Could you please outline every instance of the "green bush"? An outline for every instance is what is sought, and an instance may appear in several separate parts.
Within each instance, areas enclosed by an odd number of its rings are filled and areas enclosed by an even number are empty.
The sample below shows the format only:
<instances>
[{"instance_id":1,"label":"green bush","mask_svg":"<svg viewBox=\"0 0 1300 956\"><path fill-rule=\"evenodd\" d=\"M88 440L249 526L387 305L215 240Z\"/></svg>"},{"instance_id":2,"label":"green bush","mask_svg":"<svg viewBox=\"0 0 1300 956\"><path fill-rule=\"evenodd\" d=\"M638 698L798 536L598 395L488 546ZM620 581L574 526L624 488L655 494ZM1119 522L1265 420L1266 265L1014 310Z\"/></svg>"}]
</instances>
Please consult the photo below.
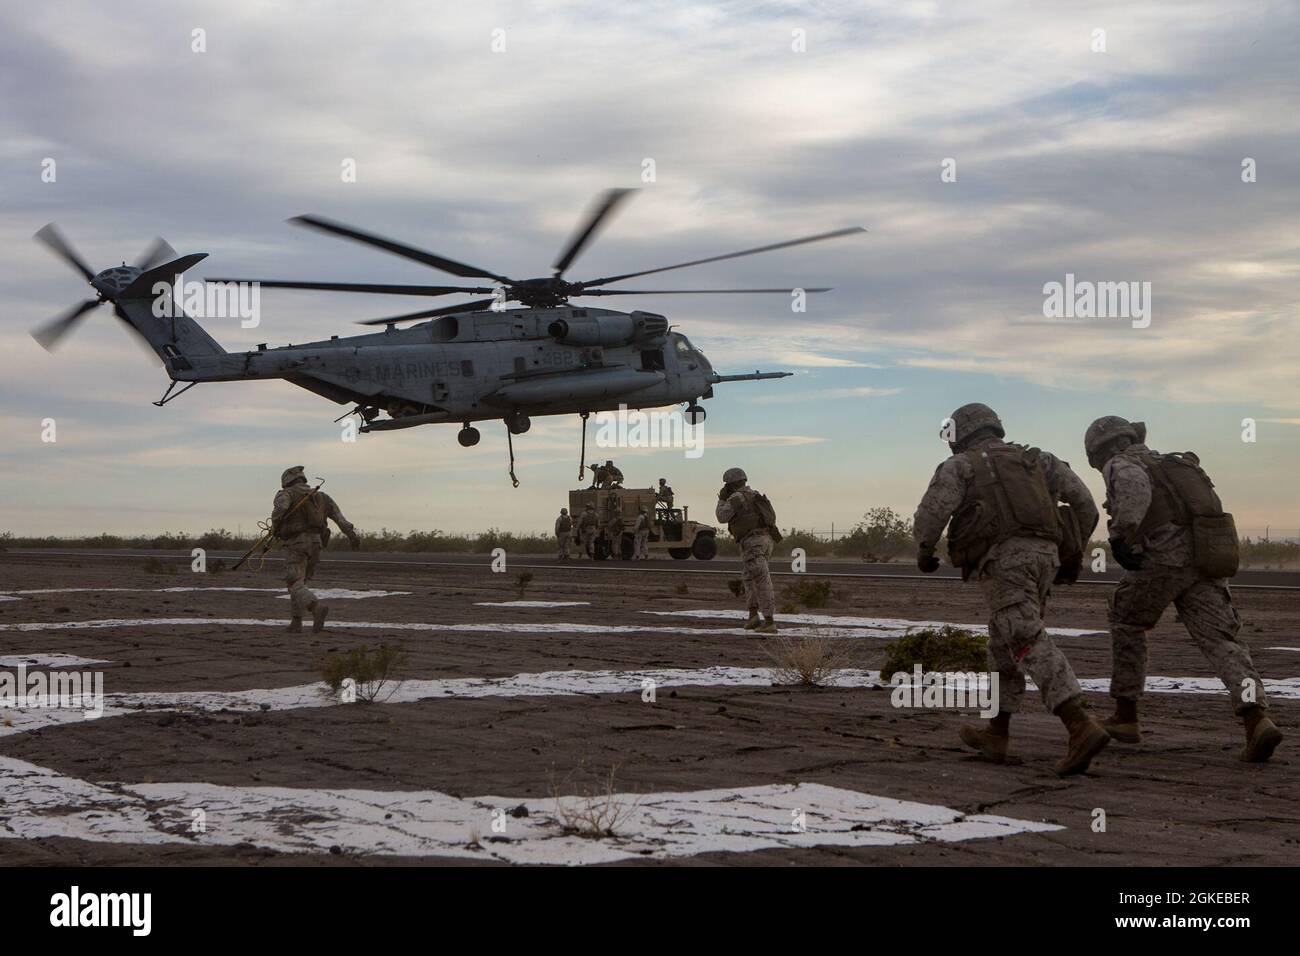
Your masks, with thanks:
<instances>
[{"instance_id":1,"label":"green bush","mask_svg":"<svg viewBox=\"0 0 1300 956\"><path fill-rule=\"evenodd\" d=\"M393 679L393 673L405 663L405 655L400 649L387 645L381 645L372 652L365 647L357 647L345 652L329 652L321 665L322 678L332 695L337 697L343 688L344 681L350 678L355 682L357 702L374 702Z\"/></svg>"},{"instance_id":2,"label":"green bush","mask_svg":"<svg viewBox=\"0 0 1300 956\"><path fill-rule=\"evenodd\" d=\"M789 601L801 604L807 608L819 608L826 607L830 602L832 595L831 581L827 580L815 581L799 580L793 583L786 585L781 595Z\"/></svg>"},{"instance_id":3,"label":"green bush","mask_svg":"<svg viewBox=\"0 0 1300 956\"><path fill-rule=\"evenodd\" d=\"M988 669L987 638L967 630L945 625L938 629L929 628L913 630L885 646L880 678L886 681L897 671L912 672L918 662L924 672L984 672Z\"/></svg>"}]
</instances>

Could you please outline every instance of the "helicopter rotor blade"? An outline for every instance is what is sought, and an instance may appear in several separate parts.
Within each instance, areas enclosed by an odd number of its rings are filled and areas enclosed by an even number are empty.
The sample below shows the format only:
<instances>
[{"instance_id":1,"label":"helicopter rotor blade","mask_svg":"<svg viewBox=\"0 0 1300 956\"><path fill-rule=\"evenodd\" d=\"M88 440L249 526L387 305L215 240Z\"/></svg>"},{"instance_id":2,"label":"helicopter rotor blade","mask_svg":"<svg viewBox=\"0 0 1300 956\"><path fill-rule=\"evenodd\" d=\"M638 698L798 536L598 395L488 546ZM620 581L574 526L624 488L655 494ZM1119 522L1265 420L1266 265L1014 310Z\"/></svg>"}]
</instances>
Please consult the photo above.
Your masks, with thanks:
<instances>
[{"instance_id":1,"label":"helicopter rotor blade","mask_svg":"<svg viewBox=\"0 0 1300 956\"><path fill-rule=\"evenodd\" d=\"M177 254L171 245L159 236L141 257L136 261L135 266L143 272L151 269L163 263L177 258Z\"/></svg>"},{"instance_id":2,"label":"helicopter rotor blade","mask_svg":"<svg viewBox=\"0 0 1300 956\"><path fill-rule=\"evenodd\" d=\"M572 236L553 266L555 276L561 276L587 245L592 241L608 218L623 201L637 190L625 188L615 188L604 191L588 211L585 226L581 226Z\"/></svg>"},{"instance_id":3,"label":"helicopter rotor blade","mask_svg":"<svg viewBox=\"0 0 1300 956\"><path fill-rule=\"evenodd\" d=\"M637 295L700 294L750 294L754 293L789 294L795 292L796 288L774 288L754 289L683 289L673 290L625 290L585 289L577 295L582 296ZM796 290L808 293L818 293L831 291L831 287L815 287Z\"/></svg>"},{"instance_id":4,"label":"helicopter rotor blade","mask_svg":"<svg viewBox=\"0 0 1300 956\"><path fill-rule=\"evenodd\" d=\"M600 286L630 278L652 274L702 264L747 256L768 251L821 241L867 231L862 227L849 227L843 229L726 254L691 261L668 266L582 282L582 286Z\"/></svg>"},{"instance_id":5,"label":"helicopter rotor blade","mask_svg":"<svg viewBox=\"0 0 1300 956\"><path fill-rule=\"evenodd\" d=\"M94 280L94 273L90 268L65 239L55 223L51 222L43 227L34 235L35 239L43 244L77 271L88 281Z\"/></svg>"},{"instance_id":6,"label":"helicopter rotor blade","mask_svg":"<svg viewBox=\"0 0 1300 956\"><path fill-rule=\"evenodd\" d=\"M31 332L32 337L47 351L53 352L62 338L74 327L85 314L101 303L100 299L88 299L71 308L56 318L38 327Z\"/></svg>"},{"instance_id":7,"label":"helicopter rotor blade","mask_svg":"<svg viewBox=\"0 0 1300 956\"><path fill-rule=\"evenodd\" d=\"M453 260L324 218L310 215L293 217L289 222L366 244L463 278L489 278L508 285L509 279L482 268Z\"/></svg>"},{"instance_id":8,"label":"helicopter rotor blade","mask_svg":"<svg viewBox=\"0 0 1300 956\"><path fill-rule=\"evenodd\" d=\"M490 307L498 299L494 298L487 298L451 306L446 306L434 309L385 318L358 321L359 325L384 325L470 311L481 311Z\"/></svg>"},{"instance_id":9,"label":"helicopter rotor blade","mask_svg":"<svg viewBox=\"0 0 1300 956\"><path fill-rule=\"evenodd\" d=\"M494 287L427 286L423 285L406 285L359 283L303 282L292 280L271 280L224 278L204 278L207 283L255 283L262 288L274 288L421 296L437 296L458 293L490 294L496 291Z\"/></svg>"}]
</instances>

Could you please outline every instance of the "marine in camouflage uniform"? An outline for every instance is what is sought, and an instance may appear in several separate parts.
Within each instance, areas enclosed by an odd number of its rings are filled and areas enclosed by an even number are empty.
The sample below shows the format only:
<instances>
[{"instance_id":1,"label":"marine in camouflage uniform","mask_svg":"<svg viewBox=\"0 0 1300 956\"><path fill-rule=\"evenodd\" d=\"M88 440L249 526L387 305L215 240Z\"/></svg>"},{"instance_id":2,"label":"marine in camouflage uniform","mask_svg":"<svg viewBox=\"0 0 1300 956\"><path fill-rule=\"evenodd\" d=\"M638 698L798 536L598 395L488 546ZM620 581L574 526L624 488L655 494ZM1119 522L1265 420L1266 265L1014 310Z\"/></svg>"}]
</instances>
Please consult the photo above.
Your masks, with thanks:
<instances>
[{"instance_id":1,"label":"marine in camouflage uniform","mask_svg":"<svg viewBox=\"0 0 1300 956\"><path fill-rule=\"evenodd\" d=\"M569 560L569 548L572 535L573 521L568 512L568 508L562 508L555 522L554 531L557 539L558 555L559 560L565 561Z\"/></svg>"},{"instance_id":2,"label":"marine in camouflage uniform","mask_svg":"<svg viewBox=\"0 0 1300 956\"><path fill-rule=\"evenodd\" d=\"M633 558L637 560L648 559L648 542L650 531L651 521L646 508L642 507L639 511L634 528L634 543Z\"/></svg>"},{"instance_id":3,"label":"marine in camouflage uniform","mask_svg":"<svg viewBox=\"0 0 1300 956\"><path fill-rule=\"evenodd\" d=\"M610 557L615 558L622 558L622 541L624 525L621 502L618 496L612 494L607 500L607 511L604 529Z\"/></svg>"},{"instance_id":4,"label":"marine in camouflage uniform","mask_svg":"<svg viewBox=\"0 0 1300 956\"><path fill-rule=\"evenodd\" d=\"M717 519L727 524L729 531L739 544L742 566L742 576L749 614L744 628L766 634L777 632L774 592L770 574L769 561L773 551L775 529L766 526L755 499L762 494L747 485L747 476L742 468L730 468L723 475L724 485L720 491L715 513Z\"/></svg>"},{"instance_id":5,"label":"marine in camouflage uniform","mask_svg":"<svg viewBox=\"0 0 1300 956\"><path fill-rule=\"evenodd\" d=\"M292 617L288 630L291 634L301 632L303 614L310 612L313 617L313 632L322 631L329 607L318 600L307 584L316 570L323 544L328 538L327 519L333 520L348 538L354 550L359 548L360 540L353 525L345 518L332 498L322 491L312 489L304 475L302 465L289 468L282 473L282 489L275 495L271 520L284 549L285 578L291 602Z\"/></svg>"},{"instance_id":6,"label":"marine in camouflage uniform","mask_svg":"<svg viewBox=\"0 0 1300 956\"><path fill-rule=\"evenodd\" d=\"M1210 577L1198 570L1189 511L1198 515L1223 513L1217 495L1194 455L1162 456L1145 445L1146 426L1112 415L1095 420L1085 434L1085 447L1091 464L1102 472L1107 491L1108 535L1113 553L1125 571L1108 604L1112 646L1112 677L1110 693L1116 702L1116 713L1104 722L1115 739L1132 744L1141 740L1137 703L1145 687L1147 659L1147 631L1156 625L1171 602L1198 648L1229 691L1234 712L1243 718L1247 742L1240 758L1250 762L1266 761L1283 737L1270 718L1262 681L1254 666L1248 647L1237 638L1242 622L1232 602L1227 579ZM1182 501L1168 470L1179 467L1198 476L1187 489L1194 500Z\"/></svg>"},{"instance_id":7,"label":"marine in camouflage uniform","mask_svg":"<svg viewBox=\"0 0 1300 956\"><path fill-rule=\"evenodd\" d=\"M913 517L919 569L932 574L940 565L934 550L949 521L949 549L965 580L974 577L982 587L989 609L989 658L999 677L999 712L985 727L963 726L961 740L997 763L1007 759L1010 718L1021 707L1028 673L1037 685L1046 708L1061 719L1069 734L1066 755L1055 767L1062 776L1081 773L1110 740L1105 730L1085 709L1080 685L1066 657L1046 634L1043 615L1059 566L1058 544L1061 536L1057 502L1065 501L1075 513L1085 542L1098 520L1098 510L1086 486L1067 463L1046 452L1008 443L1000 419L990 407L975 402L955 410L942 433L954 454L938 467Z\"/></svg>"},{"instance_id":8,"label":"marine in camouflage uniform","mask_svg":"<svg viewBox=\"0 0 1300 956\"><path fill-rule=\"evenodd\" d=\"M656 491L656 504L664 509L669 509L673 508L674 494L672 487L668 485L665 478L660 478L658 481L658 487Z\"/></svg>"},{"instance_id":9,"label":"marine in camouflage uniform","mask_svg":"<svg viewBox=\"0 0 1300 956\"><path fill-rule=\"evenodd\" d=\"M578 530L583 551L589 559L595 559L595 541L599 528L599 520L593 504L588 503L578 521Z\"/></svg>"}]
</instances>

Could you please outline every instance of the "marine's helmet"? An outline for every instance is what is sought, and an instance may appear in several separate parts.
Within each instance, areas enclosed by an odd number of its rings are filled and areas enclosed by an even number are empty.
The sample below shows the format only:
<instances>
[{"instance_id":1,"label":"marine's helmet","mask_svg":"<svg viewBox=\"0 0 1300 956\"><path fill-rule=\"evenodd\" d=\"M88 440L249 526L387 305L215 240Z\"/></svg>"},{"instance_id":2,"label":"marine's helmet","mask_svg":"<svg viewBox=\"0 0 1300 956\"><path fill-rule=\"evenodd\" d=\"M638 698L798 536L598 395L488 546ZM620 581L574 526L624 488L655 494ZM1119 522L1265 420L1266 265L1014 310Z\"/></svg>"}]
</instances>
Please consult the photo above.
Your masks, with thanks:
<instances>
[{"instance_id":1,"label":"marine's helmet","mask_svg":"<svg viewBox=\"0 0 1300 956\"><path fill-rule=\"evenodd\" d=\"M1006 437L1002 422L996 412L988 406L981 403L968 403L955 410L945 422L940 434L948 441L951 449L955 452L960 451L969 440L980 430L989 429L999 438Z\"/></svg>"},{"instance_id":2,"label":"marine's helmet","mask_svg":"<svg viewBox=\"0 0 1300 956\"><path fill-rule=\"evenodd\" d=\"M659 478L658 480L659 484L664 485L662 484L666 484L666 478Z\"/></svg>"},{"instance_id":3,"label":"marine's helmet","mask_svg":"<svg viewBox=\"0 0 1300 956\"><path fill-rule=\"evenodd\" d=\"M725 471L723 477L724 484L729 484L734 482L747 481L747 476L744 470L738 467L733 467Z\"/></svg>"},{"instance_id":4,"label":"marine's helmet","mask_svg":"<svg viewBox=\"0 0 1300 956\"><path fill-rule=\"evenodd\" d=\"M561 510L560 514L563 515L567 515L568 513L568 509L566 508L561 508Z\"/></svg>"},{"instance_id":5,"label":"marine's helmet","mask_svg":"<svg viewBox=\"0 0 1300 956\"><path fill-rule=\"evenodd\" d=\"M595 509L594 503L588 502L585 507L585 510L590 511L594 511Z\"/></svg>"},{"instance_id":6,"label":"marine's helmet","mask_svg":"<svg viewBox=\"0 0 1300 956\"><path fill-rule=\"evenodd\" d=\"M1117 438L1128 437L1131 442L1139 443L1145 440L1145 427L1143 423L1133 423L1119 416L1110 415L1096 419L1087 429L1084 439L1085 449L1089 463L1093 467L1100 470L1113 454L1107 452L1107 446Z\"/></svg>"},{"instance_id":7,"label":"marine's helmet","mask_svg":"<svg viewBox=\"0 0 1300 956\"><path fill-rule=\"evenodd\" d=\"M306 481L304 474L304 466L300 465L296 465L287 469L282 473L281 480L282 488L287 488L300 481Z\"/></svg>"}]
</instances>

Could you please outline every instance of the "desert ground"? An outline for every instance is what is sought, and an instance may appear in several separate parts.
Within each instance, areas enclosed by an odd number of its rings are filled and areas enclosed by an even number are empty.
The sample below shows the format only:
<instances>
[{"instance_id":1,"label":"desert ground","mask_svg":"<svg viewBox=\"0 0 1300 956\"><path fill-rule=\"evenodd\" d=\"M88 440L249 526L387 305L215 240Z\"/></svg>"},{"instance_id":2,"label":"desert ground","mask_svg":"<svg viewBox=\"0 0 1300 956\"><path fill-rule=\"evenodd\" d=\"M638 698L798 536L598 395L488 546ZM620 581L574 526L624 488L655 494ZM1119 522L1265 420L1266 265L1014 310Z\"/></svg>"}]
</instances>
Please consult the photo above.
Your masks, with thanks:
<instances>
[{"instance_id":1,"label":"desert ground","mask_svg":"<svg viewBox=\"0 0 1300 956\"><path fill-rule=\"evenodd\" d=\"M1170 610L1152 634L1143 744L1111 744L1085 776L1060 780L1052 771L1065 735L1032 691L1012 727L1018 765L994 766L960 746L955 733L970 712L898 709L875 679L887 642L918 623L983 624L979 590L948 580L834 577L831 605L785 616L784 634L832 636L853 658L829 687L772 685L773 642L742 630L742 605L728 589L736 561L536 565L525 589L517 584L526 556L496 574L488 556L437 563L323 561L314 584L332 606L327 630L290 636L278 561L257 570L192 572L187 554L147 571L143 556L0 553L0 663L8 672L102 672L106 710L93 720L77 708L0 710L0 864L389 865L393 864L886 865L1282 865L1299 863L1300 592L1253 587L1233 593L1286 740L1268 765L1240 764L1241 729L1218 682ZM1048 624L1087 688L1093 710L1108 711L1104 586L1077 586L1054 593ZM401 649L404 659L375 702L342 703L320 683L327 653L383 644ZM591 821L611 824L609 834L592 834Z\"/></svg>"}]
</instances>

